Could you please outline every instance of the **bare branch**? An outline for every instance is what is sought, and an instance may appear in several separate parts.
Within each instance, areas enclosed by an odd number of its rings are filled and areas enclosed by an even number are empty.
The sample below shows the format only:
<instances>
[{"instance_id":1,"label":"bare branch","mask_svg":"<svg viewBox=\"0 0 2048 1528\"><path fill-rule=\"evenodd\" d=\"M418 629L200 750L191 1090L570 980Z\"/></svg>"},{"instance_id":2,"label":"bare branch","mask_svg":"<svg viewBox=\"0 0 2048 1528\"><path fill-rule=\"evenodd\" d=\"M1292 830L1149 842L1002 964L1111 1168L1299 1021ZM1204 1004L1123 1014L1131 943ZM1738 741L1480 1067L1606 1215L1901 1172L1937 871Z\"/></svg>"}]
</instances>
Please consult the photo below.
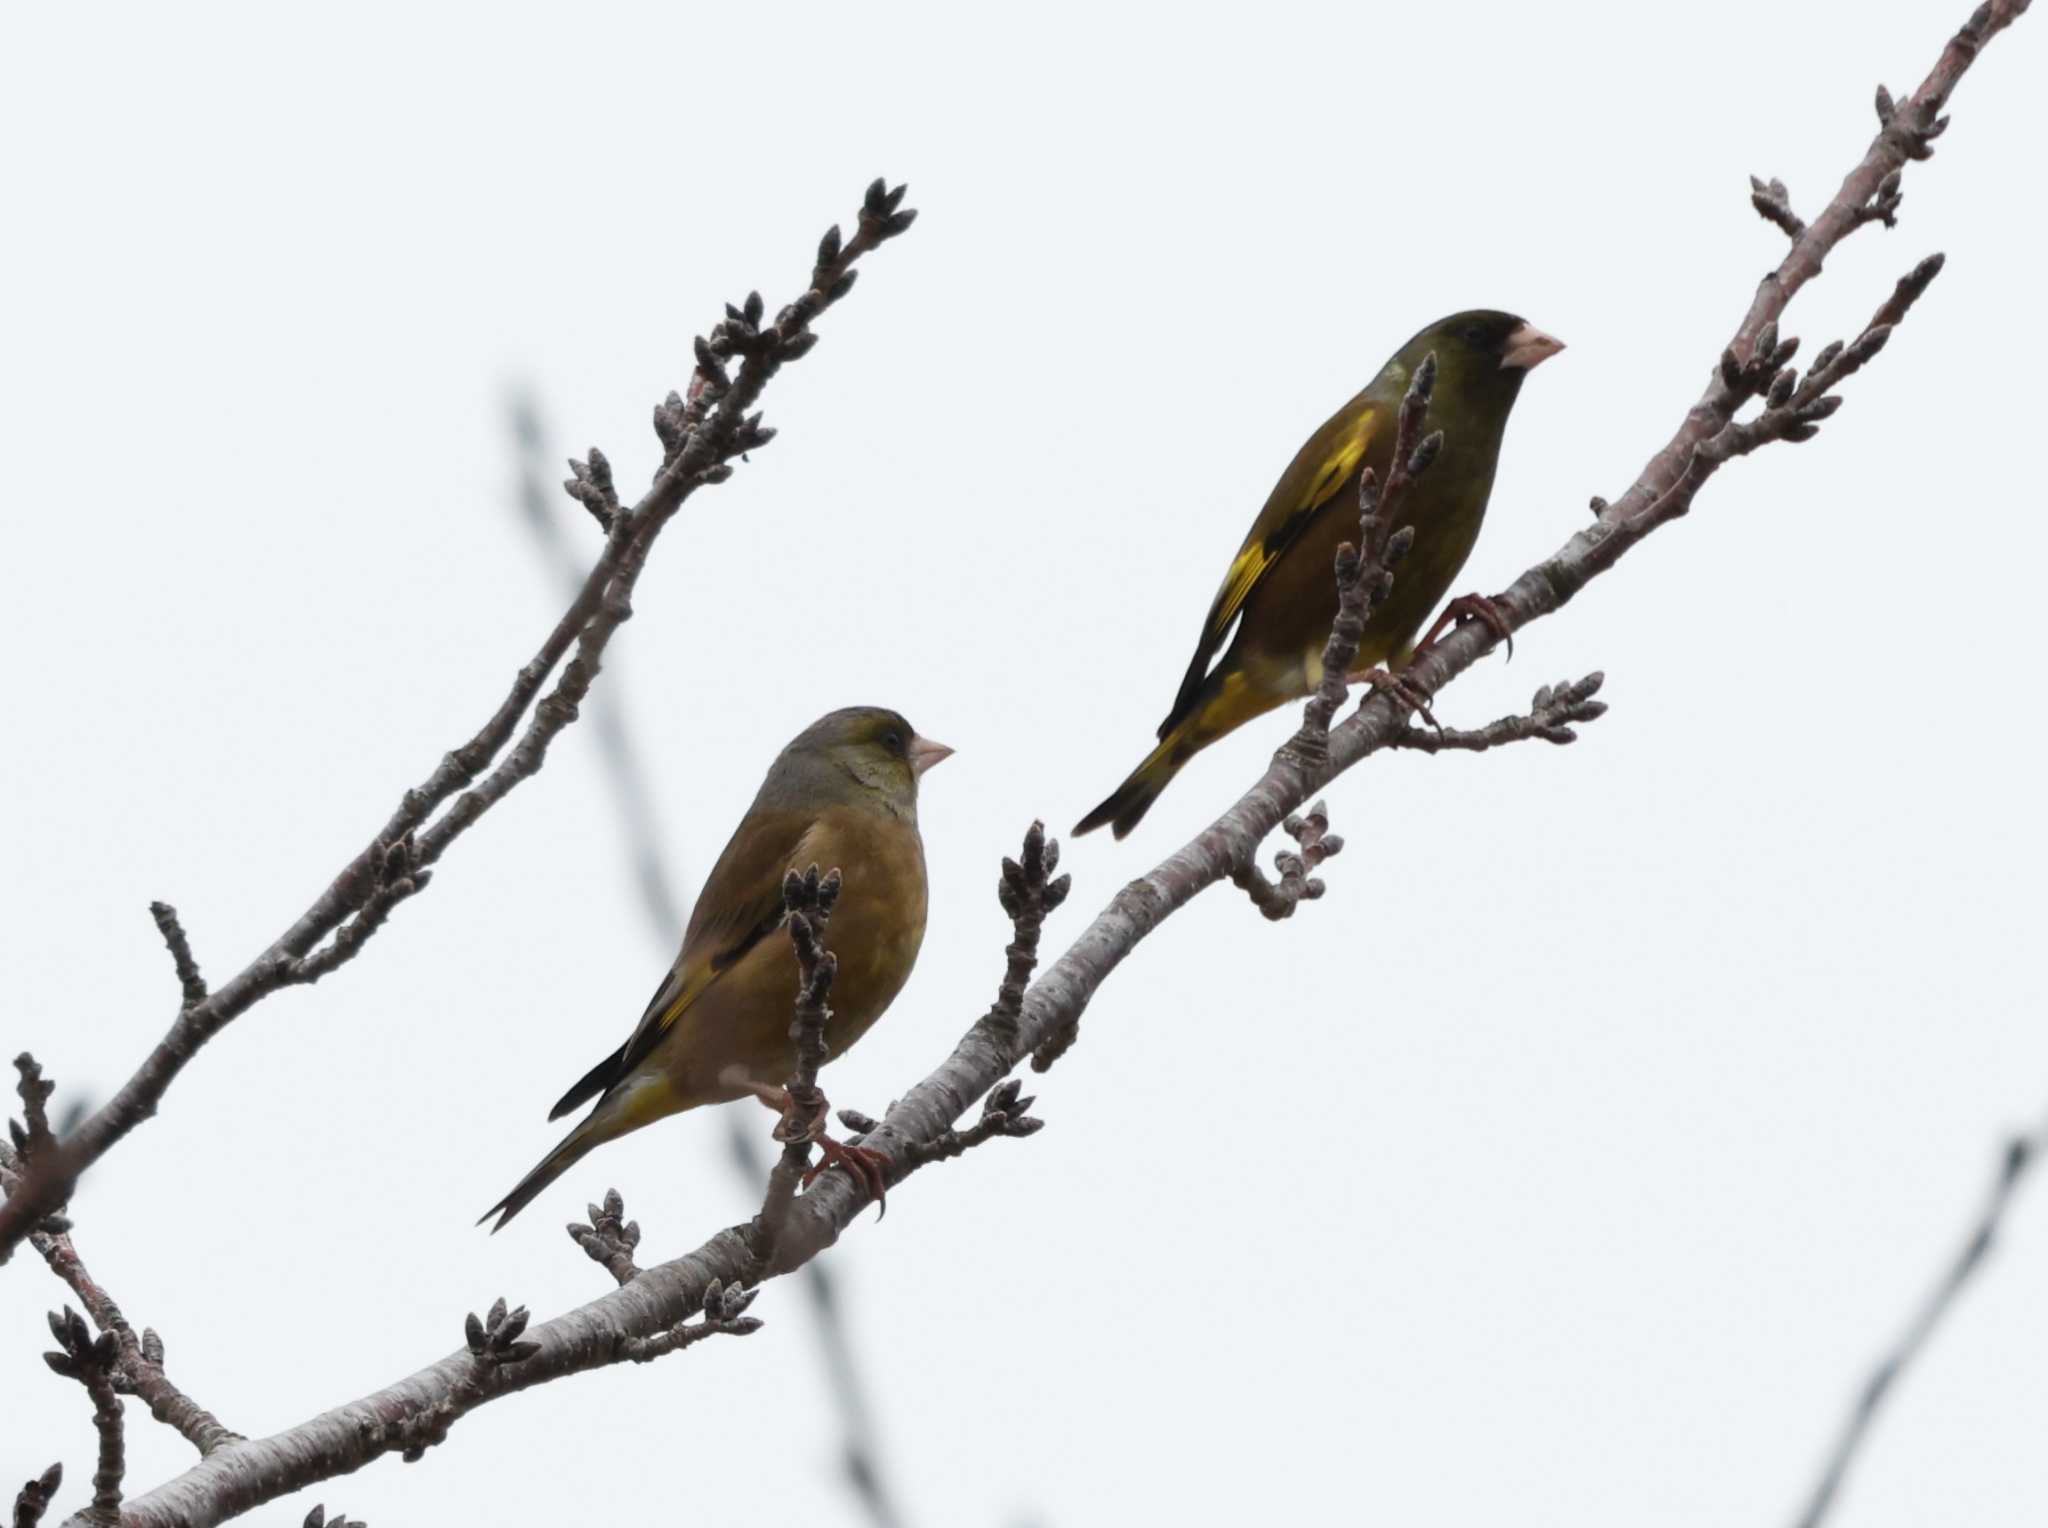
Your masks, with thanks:
<instances>
[{"instance_id":1,"label":"bare branch","mask_svg":"<svg viewBox=\"0 0 2048 1528\"><path fill-rule=\"evenodd\" d=\"M1750 397L1771 395L1793 342L1780 340L1777 324L1791 298L1819 271L1826 255L1855 227L1852 214L1904 160L1895 134L1879 133L1832 200L1761 283L1703 395L1627 490L1550 557L1528 570L1490 604L1510 632L1557 611L1655 529L1688 510L1701 487L1724 462L1774 438L1805 439L1818 423L1801 411L1822 399L1795 386L1768 426L1714 445L1736 426L1734 414ZM1413 707L1413 695L1379 693L1329 734L1327 767L1290 744L1249 792L1192 842L1121 892L1061 959L1041 977L1025 1003L1024 1034L1043 1016L1063 1048L1098 986L1143 938L1188 900L1251 859L1257 844L1333 776L1392 743ZM1401 677L1425 698L1435 695L1492 649L1500 633L1476 621L1456 629L1418 655ZM1944 102L1983 40L2011 21L2020 8L2008 3L1984 9L1946 49L1912 101ZM1875 355L1889 327L1873 321L1856 343L1816 359L1814 375L1831 387L1853 367ZM1917 296L1939 265L1924 261L1899 288ZM1899 307L1897 293L1878 318Z\"/></svg>"},{"instance_id":2,"label":"bare branch","mask_svg":"<svg viewBox=\"0 0 2048 1528\"><path fill-rule=\"evenodd\" d=\"M1072 888L1071 875L1053 875L1061 857L1058 840L1047 837L1042 820L1035 820L1025 833L1019 859L1003 858L997 889L998 900L1012 924L1013 937L1006 949L1006 968L993 1005L980 1022L1001 1045L1015 1045L1022 1002L1038 960L1038 949L1045 917L1064 903Z\"/></svg>"},{"instance_id":3,"label":"bare branch","mask_svg":"<svg viewBox=\"0 0 2048 1528\"><path fill-rule=\"evenodd\" d=\"M147 1327L138 1336L110 1294L89 1274L75 1246L66 1217L50 1216L28 1234L30 1243L51 1269L73 1291L98 1328L118 1343L117 1390L142 1398L156 1419L176 1429L203 1454L241 1437L185 1395L165 1374L163 1340ZM32 1150L51 1148L42 1106L54 1086L44 1080L31 1057L20 1058L24 1099L35 1099L29 1106L30 1126L15 1147L0 1145L0 1189L12 1192L25 1172L23 1144Z\"/></svg>"},{"instance_id":4,"label":"bare branch","mask_svg":"<svg viewBox=\"0 0 2048 1528\"><path fill-rule=\"evenodd\" d=\"M1606 704L1592 698L1604 684L1604 674L1597 671L1577 681L1542 687L1534 694L1528 713L1501 718L1483 728L1472 730L1421 729L1406 726L1392 737L1390 746L1430 753L1449 751L1484 751L1504 744L1536 738L1562 746L1577 740L1573 725L1588 723L1606 713Z\"/></svg>"},{"instance_id":5,"label":"bare branch","mask_svg":"<svg viewBox=\"0 0 2048 1528\"><path fill-rule=\"evenodd\" d=\"M81 1261L69 1234L52 1235L32 1233L31 1240L53 1270L75 1292L103 1334L111 1334L119 1346L117 1388L144 1401L154 1418L182 1434L203 1456L227 1444L242 1441L242 1435L226 1427L216 1417L185 1394L166 1374L164 1344L154 1329L146 1328L138 1335L107 1292L93 1280Z\"/></svg>"},{"instance_id":6,"label":"bare branch","mask_svg":"<svg viewBox=\"0 0 2048 1528\"><path fill-rule=\"evenodd\" d=\"M835 227L821 244L809 287L765 326L758 297L699 340L688 402L674 395L655 411L664 460L648 491L629 509L612 514L601 551L568 607L491 716L468 742L448 753L424 782L405 793L393 815L286 931L242 971L196 1002L191 1000L197 967L172 948L186 1002L168 1032L125 1084L81 1125L60 1152L43 1154L0 1207L0 1261L63 1199L76 1176L154 1112L171 1083L199 1049L255 1003L286 986L314 982L354 957L400 902L425 888L431 866L498 801L541 768L551 741L575 720L616 630L630 616L633 590L657 537L694 492L731 476L733 460L773 438L753 408L779 368L804 357L817 342L811 323L852 288L858 258L909 227L916 213L900 206L905 190L877 180L866 192L856 235L843 243ZM546 696L541 691L558 668L561 676Z\"/></svg>"},{"instance_id":7,"label":"bare branch","mask_svg":"<svg viewBox=\"0 0 2048 1528\"><path fill-rule=\"evenodd\" d=\"M1319 799L1305 815L1289 815L1282 823L1283 830L1296 841L1300 852L1281 850L1275 856L1276 869L1281 873L1278 884L1268 879L1252 861L1234 868L1230 877L1269 921L1280 921L1292 916L1301 901L1318 899L1325 894L1325 883L1312 874L1322 863L1340 853L1345 842L1341 836L1329 833L1327 805Z\"/></svg>"},{"instance_id":8,"label":"bare branch","mask_svg":"<svg viewBox=\"0 0 2048 1528\"><path fill-rule=\"evenodd\" d=\"M1121 890L1057 960L1039 972L1020 1004L1014 1041L978 1021L934 1071L898 1099L866 1140L890 1161L897 1183L914 1171L917 1143L936 1142L1028 1053L1078 1021L1102 983L1155 928L1187 902L1249 860L1261 841L1328 779L1390 745L1406 718L1395 699L1377 694L1328 734L1328 766L1312 770L1283 748L1251 789L1191 842ZM493 1397L616 1361L622 1341L656 1336L700 1310L711 1285L747 1287L816 1258L852 1224L868 1196L849 1174L827 1174L789 1203L768 1263L752 1226L723 1230L685 1257L647 1268L628 1284L524 1333L539 1349L526 1361L499 1369ZM473 1361L465 1351L272 1437L222 1450L126 1507L131 1528L177 1524L200 1528L407 1446L410 1431L472 1383ZM1751 393L1729 386L1716 370L1705 394L1630 487L1555 554L1528 571L1494 602L1512 630L1555 612L1653 530L1688 507L1707 474L1696 470L1702 447L1726 429ZM1778 347L1759 343L1890 174L1909 158L1904 137L1887 127L1756 293L1729 349L1746 363ZM1984 42L2021 12L2019 0L1982 7L1898 114L1930 122ZM1419 658L1410 674L1433 696L1492 648L1499 635L1477 622L1454 630ZM699 399L680 405L684 423Z\"/></svg>"},{"instance_id":9,"label":"bare branch","mask_svg":"<svg viewBox=\"0 0 2048 1528\"><path fill-rule=\"evenodd\" d=\"M1913 1365L1992 1251L2014 1197L2031 1167L2048 1147L2048 1130L2037 1135L2013 1137L2003 1150L1986 1204L1945 1272L1892 1349L1881 1358L1865 1382L1798 1521L1798 1528L1818 1528L1830 1513L1849 1470L1881 1408L1903 1374Z\"/></svg>"},{"instance_id":10,"label":"bare branch","mask_svg":"<svg viewBox=\"0 0 2048 1528\"><path fill-rule=\"evenodd\" d=\"M94 1421L99 1440L98 1464L94 1477L93 1505L72 1521L117 1528L121 1520L122 1485L125 1463L123 1418L115 1381L119 1363L118 1342L110 1331L93 1338L81 1316L67 1304L61 1312L51 1312L47 1320L60 1348L44 1354L45 1362L58 1375L79 1381L94 1404Z\"/></svg>"}]
</instances>

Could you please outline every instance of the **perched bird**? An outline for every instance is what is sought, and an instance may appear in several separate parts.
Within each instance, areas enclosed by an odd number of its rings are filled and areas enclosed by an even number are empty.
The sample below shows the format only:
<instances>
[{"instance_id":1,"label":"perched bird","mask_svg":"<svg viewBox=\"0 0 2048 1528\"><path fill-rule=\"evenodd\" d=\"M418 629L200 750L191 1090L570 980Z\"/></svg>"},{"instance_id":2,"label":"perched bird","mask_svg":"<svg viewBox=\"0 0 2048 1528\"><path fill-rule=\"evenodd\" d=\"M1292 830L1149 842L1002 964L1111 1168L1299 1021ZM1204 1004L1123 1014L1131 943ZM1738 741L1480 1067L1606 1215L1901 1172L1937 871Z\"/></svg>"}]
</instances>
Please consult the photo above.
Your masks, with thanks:
<instances>
[{"instance_id":1,"label":"perched bird","mask_svg":"<svg viewBox=\"0 0 2048 1528\"><path fill-rule=\"evenodd\" d=\"M673 1113L753 1095L782 1108L797 1056L790 1032L800 970L783 928L785 873L812 865L842 869L843 886L824 938L838 960L827 1039L835 1056L854 1044L889 1006L909 977L925 933L928 882L917 816L918 780L953 750L919 735L899 713L873 706L832 711L781 751L697 899L677 958L630 1038L567 1091L549 1114L555 1120L595 1097L591 1113L490 1211L499 1229L593 1147ZM829 1158L852 1150L825 1142Z\"/></svg>"},{"instance_id":2,"label":"perched bird","mask_svg":"<svg viewBox=\"0 0 2048 1528\"><path fill-rule=\"evenodd\" d=\"M1508 416L1529 370L1565 347L1518 316L1476 309L1449 316L1412 337L1364 388L1314 433L1282 474L1222 581L1177 697L1158 731L1159 744L1123 783L1073 829L1078 835L1108 824L1120 839L1133 829L1172 778L1197 752L1248 721L1315 688L1338 601L1333 569L1338 544L1359 539L1358 483L1364 467L1386 481L1400 403L1416 369L1433 352L1439 368L1428 425L1443 432L1442 454L1403 499L1390 531L1412 524L1415 538L1388 597L1367 626L1357 660L1359 674L1383 664L1396 669L1412 658L1414 638L1466 561L1481 528Z\"/></svg>"}]
</instances>

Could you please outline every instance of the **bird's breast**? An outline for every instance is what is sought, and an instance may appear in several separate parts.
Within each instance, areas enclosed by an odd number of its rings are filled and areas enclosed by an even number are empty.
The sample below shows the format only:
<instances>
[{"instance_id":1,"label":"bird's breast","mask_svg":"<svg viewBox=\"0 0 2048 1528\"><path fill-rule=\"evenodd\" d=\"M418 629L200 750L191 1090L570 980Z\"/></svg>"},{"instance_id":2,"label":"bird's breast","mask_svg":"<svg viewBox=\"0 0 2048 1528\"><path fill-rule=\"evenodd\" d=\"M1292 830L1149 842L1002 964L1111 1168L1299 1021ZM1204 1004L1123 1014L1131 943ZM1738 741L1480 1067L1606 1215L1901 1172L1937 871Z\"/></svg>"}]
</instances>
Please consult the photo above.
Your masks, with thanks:
<instances>
[{"instance_id":1,"label":"bird's breast","mask_svg":"<svg viewBox=\"0 0 2048 1528\"><path fill-rule=\"evenodd\" d=\"M842 872L843 890L826 932L826 942L839 963L831 994L834 1052L842 1052L882 1015L906 983L921 948L928 916L928 888L922 844L914 824L894 819L872 818L828 826L827 844Z\"/></svg>"}]
</instances>

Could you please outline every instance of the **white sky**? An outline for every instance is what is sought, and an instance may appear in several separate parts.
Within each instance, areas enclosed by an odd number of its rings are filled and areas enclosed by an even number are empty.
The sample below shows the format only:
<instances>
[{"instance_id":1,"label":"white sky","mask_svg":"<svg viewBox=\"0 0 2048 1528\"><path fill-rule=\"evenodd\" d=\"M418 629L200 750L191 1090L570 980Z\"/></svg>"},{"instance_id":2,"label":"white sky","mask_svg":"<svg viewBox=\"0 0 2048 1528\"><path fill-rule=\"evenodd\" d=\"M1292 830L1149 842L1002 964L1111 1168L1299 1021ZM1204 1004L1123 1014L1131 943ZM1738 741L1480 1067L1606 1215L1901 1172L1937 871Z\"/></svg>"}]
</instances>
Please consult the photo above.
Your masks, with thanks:
<instances>
[{"instance_id":1,"label":"white sky","mask_svg":"<svg viewBox=\"0 0 2048 1528\"><path fill-rule=\"evenodd\" d=\"M1194 12L653 6L568 12L15 7L0 52L8 276L0 404L12 514L1 579L14 742L4 753L7 1053L31 1045L63 1085L105 1096L170 1020L176 992L145 903L177 902L209 975L224 978L271 938L500 693L558 608L555 578L513 515L505 395L531 384L565 453L598 441L632 484L656 461L646 417L726 298L794 293L817 235L885 171L923 212L767 400L782 437L664 537L604 681L655 762L665 845L694 880L789 734L832 705L887 702L960 751L925 791L935 906L922 965L887 1023L829 1075L834 1100L880 1112L986 1006L1002 962L994 867L1035 813L1064 830L1144 751L1225 559L1297 442L1420 324L1461 305L1512 307L1571 343L1525 390L1468 586L1493 590L1558 543L1670 433L1782 240L1746 207L1746 174L1782 175L1810 213L1868 140L1872 86L1914 84L1968 6L1724 0L1699 16L1627 3L1272 6ZM1909 173L1902 229L1860 234L1793 313L1808 350L1857 326L1914 259L1942 247L1950 269L1818 441L1731 466L1685 521L1445 698L1447 720L1484 722L1547 681L1604 667L1613 711L1572 749L1372 762L1330 792L1347 850L1320 905L1275 929L1226 888L1173 921L1101 993L1079 1049L1038 1088L1046 1131L921 1175L837 1251L899 1489L920 1526L1340 1520L1720 1525L1786 1521L1858 1381L1974 1215L2003 1134L2048 1110L2040 961L2039 618L2037 103L2046 18L1999 40L1965 84L1936 161ZM495 1240L470 1224L555 1138L546 1106L630 1026L668 955L645 935L590 736L580 728L343 975L265 1004L209 1049L78 1201L80 1246L132 1315L166 1334L173 1374L238 1429L266 1433L410 1372L500 1292L552 1314L606 1286L559 1229L613 1183L666 1257L749 1211L707 1115L608 1147ZM417 1467L390 1461L257 1516L292 1523L315 1498L370 1521L848 1520L802 1301L771 1286L761 1335L493 1404ZM1860 1526L2047 1521L2048 1201L2035 1185L1995 1263L1883 1421L1840 1519ZM59 1287L26 1255L0 1274L0 1472L91 1471L86 1400L35 1361ZM1048 947L1230 800L1293 723L1276 716L1191 767L1133 840L1070 845L1076 892ZM134 1409L131 1485L183 1469L190 1450Z\"/></svg>"}]
</instances>

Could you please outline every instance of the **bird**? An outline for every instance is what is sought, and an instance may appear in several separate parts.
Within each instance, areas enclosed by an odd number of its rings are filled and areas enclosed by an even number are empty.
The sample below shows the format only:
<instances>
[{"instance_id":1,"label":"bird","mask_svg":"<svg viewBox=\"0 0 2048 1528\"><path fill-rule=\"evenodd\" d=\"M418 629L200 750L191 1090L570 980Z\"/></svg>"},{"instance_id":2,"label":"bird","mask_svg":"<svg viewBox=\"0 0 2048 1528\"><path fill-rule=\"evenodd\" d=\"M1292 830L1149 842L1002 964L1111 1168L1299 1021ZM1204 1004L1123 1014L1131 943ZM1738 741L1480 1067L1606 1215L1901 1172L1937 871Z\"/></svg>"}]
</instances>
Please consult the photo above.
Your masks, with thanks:
<instances>
[{"instance_id":1,"label":"bird","mask_svg":"<svg viewBox=\"0 0 2048 1528\"><path fill-rule=\"evenodd\" d=\"M826 1038L834 1056L852 1047L889 1007L911 974L924 936L928 904L927 872L917 812L920 779L954 750L921 736L896 710L863 706L835 710L812 724L779 753L693 907L679 954L626 1042L587 1072L552 1108L551 1121L595 1098L589 1114L484 1216L499 1231L551 1183L596 1146L683 1110L755 1096L779 1109L790 1106L784 1085L797 1058L790 1032L800 969L784 928L784 875L809 865L838 868L844 880L823 939L838 961ZM879 1199L880 1178L867 1161L814 1130L830 1161L843 1160Z\"/></svg>"},{"instance_id":2,"label":"bird","mask_svg":"<svg viewBox=\"0 0 2048 1528\"><path fill-rule=\"evenodd\" d=\"M1265 712L1316 690L1338 599L1333 567L1338 544L1359 539L1358 488L1362 469L1386 482L1400 404L1414 374L1432 354L1438 371L1428 423L1444 435L1440 456L1400 503L1388 533L1412 525L1415 538L1387 597L1367 624L1354 673L1403 667L1417 650L1414 638L1460 571L1476 542L1489 498L1507 419L1529 371L1565 346L1516 314L1468 309L1420 330L1389 359L1370 383L1312 434L1282 473L1223 578L1174 703L1157 732L1159 743L1115 791L1074 827L1077 836L1109 824L1118 840L1130 833L1174 776L1200 750ZM1473 595L1455 604L1456 612L1499 621L1486 602Z\"/></svg>"}]
</instances>

